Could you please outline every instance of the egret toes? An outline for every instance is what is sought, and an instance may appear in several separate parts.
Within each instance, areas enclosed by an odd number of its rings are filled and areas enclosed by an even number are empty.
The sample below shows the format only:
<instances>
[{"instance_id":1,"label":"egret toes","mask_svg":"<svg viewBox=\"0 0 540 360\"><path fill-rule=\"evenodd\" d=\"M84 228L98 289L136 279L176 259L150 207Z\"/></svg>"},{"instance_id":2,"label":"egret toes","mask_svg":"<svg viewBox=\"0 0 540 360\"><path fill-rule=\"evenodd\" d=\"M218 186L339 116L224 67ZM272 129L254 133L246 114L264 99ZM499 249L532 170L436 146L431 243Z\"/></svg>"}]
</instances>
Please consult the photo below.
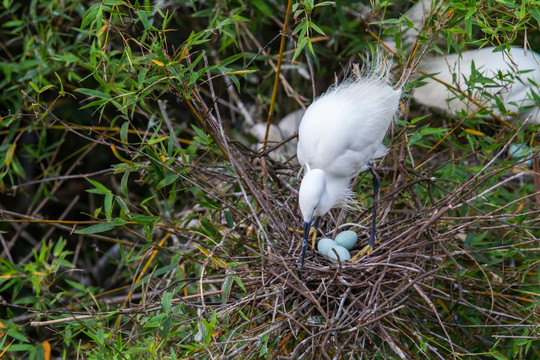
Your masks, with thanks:
<instances>
[{"instance_id":1,"label":"egret toes","mask_svg":"<svg viewBox=\"0 0 540 360\"><path fill-rule=\"evenodd\" d=\"M373 250L374 248L370 245L368 244L362 249L353 257L352 257L350 261L353 262L357 260L362 257L369 255Z\"/></svg>"},{"instance_id":2,"label":"egret toes","mask_svg":"<svg viewBox=\"0 0 540 360\"><path fill-rule=\"evenodd\" d=\"M374 249L374 247L372 245L368 244L363 249L359 251L358 255L361 256L365 256L370 254Z\"/></svg>"},{"instance_id":3,"label":"egret toes","mask_svg":"<svg viewBox=\"0 0 540 360\"><path fill-rule=\"evenodd\" d=\"M310 238L311 236L312 242L312 246L313 250L315 248L315 244L317 236L317 229L315 227L311 227L309 233Z\"/></svg>"}]
</instances>

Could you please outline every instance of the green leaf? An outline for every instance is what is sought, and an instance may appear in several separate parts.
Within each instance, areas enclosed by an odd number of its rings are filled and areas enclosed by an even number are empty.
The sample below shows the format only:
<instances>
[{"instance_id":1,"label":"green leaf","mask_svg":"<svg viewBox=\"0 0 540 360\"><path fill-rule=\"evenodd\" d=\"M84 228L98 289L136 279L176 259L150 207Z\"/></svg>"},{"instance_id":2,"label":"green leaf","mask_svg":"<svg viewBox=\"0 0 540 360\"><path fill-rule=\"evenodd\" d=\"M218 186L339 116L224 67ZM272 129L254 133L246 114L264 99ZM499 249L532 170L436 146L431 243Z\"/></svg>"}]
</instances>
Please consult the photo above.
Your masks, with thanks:
<instances>
[{"instance_id":1,"label":"green leaf","mask_svg":"<svg viewBox=\"0 0 540 360\"><path fill-rule=\"evenodd\" d=\"M271 17L275 15L271 8L270 7L267 3L267 1L259 0L252 0L253 4L260 12L269 17Z\"/></svg>"},{"instance_id":2,"label":"green leaf","mask_svg":"<svg viewBox=\"0 0 540 360\"><path fill-rule=\"evenodd\" d=\"M163 179L158 183L157 188L159 190L173 183L177 180L178 180L178 176L174 173L170 172L167 172L167 173Z\"/></svg>"},{"instance_id":3,"label":"green leaf","mask_svg":"<svg viewBox=\"0 0 540 360\"><path fill-rule=\"evenodd\" d=\"M201 225L203 226L201 230L206 230L205 233L209 235L212 239L216 240L217 238L221 239L221 235L219 231L214 225L213 223L209 221L204 217L200 217Z\"/></svg>"},{"instance_id":4,"label":"green leaf","mask_svg":"<svg viewBox=\"0 0 540 360\"><path fill-rule=\"evenodd\" d=\"M310 24L310 27L320 34L324 36L326 35L322 29L319 29L321 28L314 23L312 21Z\"/></svg>"},{"instance_id":5,"label":"green leaf","mask_svg":"<svg viewBox=\"0 0 540 360\"><path fill-rule=\"evenodd\" d=\"M38 86L31 81L29 83L32 88L33 88L36 93L39 93L39 89Z\"/></svg>"},{"instance_id":6,"label":"green leaf","mask_svg":"<svg viewBox=\"0 0 540 360\"><path fill-rule=\"evenodd\" d=\"M307 37L303 37L299 42L293 56L293 61L298 57L306 45L308 44L309 40Z\"/></svg>"},{"instance_id":7,"label":"green leaf","mask_svg":"<svg viewBox=\"0 0 540 360\"><path fill-rule=\"evenodd\" d=\"M227 226L232 229L234 227L234 223L231 212L227 209L224 210L224 215L226 220Z\"/></svg>"},{"instance_id":8,"label":"green leaf","mask_svg":"<svg viewBox=\"0 0 540 360\"><path fill-rule=\"evenodd\" d=\"M111 221L112 217L113 203L114 195L109 191L105 196L104 207L105 215L108 221Z\"/></svg>"},{"instance_id":9,"label":"green leaf","mask_svg":"<svg viewBox=\"0 0 540 360\"><path fill-rule=\"evenodd\" d=\"M35 349L35 345L33 344L19 344L15 343L11 345L10 345L8 349L11 352L17 353L16 352L30 351Z\"/></svg>"},{"instance_id":10,"label":"green leaf","mask_svg":"<svg viewBox=\"0 0 540 360\"><path fill-rule=\"evenodd\" d=\"M164 320L168 317L168 315L164 313L162 313L155 316L151 317L150 317L148 322L144 324L143 329L142 327L141 332L150 331L148 330L159 328Z\"/></svg>"},{"instance_id":11,"label":"green leaf","mask_svg":"<svg viewBox=\"0 0 540 360\"><path fill-rule=\"evenodd\" d=\"M47 85L40 89L39 92L40 94L53 87L55 86L51 84L50 84L48 85Z\"/></svg>"},{"instance_id":12,"label":"green leaf","mask_svg":"<svg viewBox=\"0 0 540 360\"><path fill-rule=\"evenodd\" d=\"M322 1L318 3L313 6L314 8L319 7L335 5L335 1Z\"/></svg>"},{"instance_id":13,"label":"green leaf","mask_svg":"<svg viewBox=\"0 0 540 360\"><path fill-rule=\"evenodd\" d=\"M120 138L123 143L128 143L128 138L129 122L127 121L123 123L120 130Z\"/></svg>"},{"instance_id":14,"label":"green leaf","mask_svg":"<svg viewBox=\"0 0 540 360\"><path fill-rule=\"evenodd\" d=\"M169 336L172 326L173 321L173 317L171 316L167 316L162 322L160 327L161 327L160 335L161 339L167 339Z\"/></svg>"},{"instance_id":15,"label":"green leaf","mask_svg":"<svg viewBox=\"0 0 540 360\"><path fill-rule=\"evenodd\" d=\"M412 136L409 138L408 145L411 146L413 145L422 139L422 136L419 131L415 131Z\"/></svg>"},{"instance_id":16,"label":"green leaf","mask_svg":"<svg viewBox=\"0 0 540 360\"><path fill-rule=\"evenodd\" d=\"M215 323L214 318L209 322L207 321L203 318L201 321L203 326L201 330L202 330L202 333L204 341L207 346L210 344L212 337L214 329L214 325Z\"/></svg>"},{"instance_id":17,"label":"green leaf","mask_svg":"<svg viewBox=\"0 0 540 360\"><path fill-rule=\"evenodd\" d=\"M534 9L530 9L529 12L531 15L536 21L539 27L540 25L540 12Z\"/></svg>"},{"instance_id":18,"label":"green leaf","mask_svg":"<svg viewBox=\"0 0 540 360\"><path fill-rule=\"evenodd\" d=\"M85 29L89 24L95 21L97 15L98 9L101 5L98 1L98 3L93 4L86 12L83 17L82 23L81 25L81 29Z\"/></svg>"},{"instance_id":19,"label":"green leaf","mask_svg":"<svg viewBox=\"0 0 540 360\"><path fill-rule=\"evenodd\" d=\"M131 221L141 224L145 224L152 225L160 221L160 218L156 216L150 216L137 214L133 214L130 218Z\"/></svg>"},{"instance_id":20,"label":"green leaf","mask_svg":"<svg viewBox=\"0 0 540 360\"><path fill-rule=\"evenodd\" d=\"M126 2L123 0L104 0L103 3L104 5L115 6L126 5Z\"/></svg>"},{"instance_id":21,"label":"green leaf","mask_svg":"<svg viewBox=\"0 0 540 360\"><path fill-rule=\"evenodd\" d=\"M20 20L13 20L11 21L7 21L2 24L2 27L15 27L19 26L24 25L24 22Z\"/></svg>"},{"instance_id":22,"label":"green leaf","mask_svg":"<svg viewBox=\"0 0 540 360\"><path fill-rule=\"evenodd\" d=\"M122 177L121 182L121 189L123 194L126 199L129 199L128 184L129 176L130 172L125 172Z\"/></svg>"},{"instance_id":23,"label":"green leaf","mask_svg":"<svg viewBox=\"0 0 540 360\"><path fill-rule=\"evenodd\" d=\"M251 322L250 318L245 314L243 313L245 312L241 311L241 309L236 310L238 311L238 315L239 313L240 315L245 321L250 322Z\"/></svg>"},{"instance_id":24,"label":"green leaf","mask_svg":"<svg viewBox=\"0 0 540 360\"><path fill-rule=\"evenodd\" d=\"M238 286L245 292L247 292L247 291L240 277L236 275L233 275L233 277Z\"/></svg>"},{"instance_id":25,"label":"green leaf","mask_svg":"<svg viewBox=\"0 0 540 360\"><path fill-rule=\"evenodd\" d=\"M148 17L145 11L138 10L138 14L145 29L145 30L149 30L150 28L149 22L148 21Z\"/></svg>"},{"instance_id":26,"label":"green leaf","mask_svg":"<svg viewBox=\"0 0 540 360\"><path fill-rule=\"evenodd\" d=\"M163 295L162 300L162 309L166 312L170 312L171 310L171 306L173 295L172 293L168 292L167 292Z\"/></svg>"},{"instance_id":27,"label":"green leaf","mask_svg":"<svg viewBox=\"0 0 540 360\"><path fill-rule=\"evenodd\" d=\"M6 152L4 161L5 167L9 167L11 165L16 147L17 144L15 142L9 146Z\"/></svg>"},{"instance_id":28,"label":"green leaf","mask_svg":"<svg viewBox=\"0 0 540 360\"><path fill-rule=\"evenodd\" d=\"M508 358L499 352L497 351L493 351L488 354L492 356L496 359L499 360L509 360Z\"/></svg>"},{"instance_id":29,"label":"green leaf","mask_svg":"<svg viewBox=\"0 0 540 360\"><path fill-rule=\"evenodd\" d=\"M100 91L92 89L82 88L78 88L80 89L76 89L76 91L89 96L104 99L110 99L110 95Z\"/></svg>"},{"instance_id":30,"label":"green leaf","mask_svg":"<svg viewBox=\"0 0 540 360\"><path fill-rule=\"evenodd\" d=\"M424 136L424 135L428 135L445 133L449 130L445 128L424 128L420 130L420 134Z\"/></svg>"},{"instance_id":31,"label":"green leaf","mask_svg":"<svg viewBox=\"0 0 540 360\"><path fill-rule=\"evenodd\" d=\"M98 31L102 28L103 18L103 9L104 8L100 7L97 9L96 20L96 30L98 30Z\"/></svg>"},{"instance_id":32,"label":"green leaf","mask_svg":"<svg viewBox=\"0 0 540 360\"><path fill-rule=\"evenodd\" d=\"M143 85L147 79L146 79L146 76L149 70L148 68L144 68L139 72L137 81L138 89L143 89ZM150 79L148 79L148 80L152 80Z\"/></svg>"},{"instance_id":33,"label":"green leaf","mask_svg":"<svg viewBox=\"0 0 540 360\"><path fill-rule=\"evenodd\" d=\"M80 234L92 234L104 232L114 229L114 226L109 223L105 222L101 223L90 226L86 228L75 231L75 233Z\"/></svg>"},{"instance_id":34,"label":"green leaf","mask_svg":"<svg viewBox=\"0 0 540 360\"><path fill-rule=\"evenodd\" d=\"M163 141L167 140L168 136L164 135L152 139L148 141L149 146L150 145L153 145L157 143L159 143Z\"/></svg>"},{"instance_id":35,"label":"green leaf","mask_svg":"<svg viewBox=\"0 0 540 360\"><path fill-rule=\"evenodd\" d=\"M87 292L87 288L86 285L80 283L75 281L72 281L68 279L65 279L63 280L75 289L79 290L81 292L85 293Z\"/></svg>"},{"instance_id":36,"label":"green leaf","mask_svg":"<svg viewBox=\"0 0 540 360\"><path fill-rule=\"evenodd\" d=\"M13 338L22 342L29 342L29 340L21 333L12 328L7 331L7 335Z\"/></svg>"},{"instance_id":37,"label":"green leaf","mask_svg":"<svg viewBox=\"0 0 540 360\"><path fill-rule=\"evenodd\" d=\"M107 103L107 100L105 99L100 99L102 100L97 100L92 102L85 105L80 108L81 110L83 109L90 108L96 106L102 106Z\"/></svg>"},{"instance_id":38,"label":"green leaf","mask_svg":"<svg viewBox=\"0 0 540 360\"><path fill-rule=\"evenodd\" d=\"M90 178L86 178L86 180L90 182L94 186L97 191L95 192L104 195L110 193L110 190L103 185L97 181Z\"/></svg>"},{"instance_id":39,"label":"green leaf","mask_svg":"<svg viewBox=\"0 0 540 360\"><path fill-rule=\"evenodd\" d=\"M111 225L113 225L115 227L121 227L128 223L127 220L120 218L116 218L111 221Z\"/></svg>"},{"instance_id":40,"label":"green leaf","mask_svg":"<svg viewBox=\"0 0 540 360\"><path fill-rule=\"evenodd\" d=\"M310 51L312 55L315 55L314 49L312 44L311 39L308 39L308 40L307 44Z\"/></svg>"},{"instance_id":41,"label":"green leaf","mask_svg":"<svg viewBox=\"0 0 540 360\"><path fill-rule=\"evenodd\" d=\"M431 116L431 114L427 114L422 116L416 117L410 121L412 123L410 124L415 124L420 121L430 116Z\"/></svg>"},{"instance_id":42,"label":"green leaf","mask_svg":"<svg viewBox=\"0 0 540 360\"><path fill-rule=\"evenodd\" d=\"M230 276L232 275L226 276L221 288L221 304L224 305L227 303L232 288L233 280L232 276Z\"/></svg>"},{"instance_id":43,"label":"green leaf","mask_svg":"<svg viewBox=\"0 0 540 360\"><path fill-rule=\"evenodd\" d=\"M225 66L245 56L245 53L239 53L225 59L218 63L218 66Z\"/></svg>"}]
</instances>

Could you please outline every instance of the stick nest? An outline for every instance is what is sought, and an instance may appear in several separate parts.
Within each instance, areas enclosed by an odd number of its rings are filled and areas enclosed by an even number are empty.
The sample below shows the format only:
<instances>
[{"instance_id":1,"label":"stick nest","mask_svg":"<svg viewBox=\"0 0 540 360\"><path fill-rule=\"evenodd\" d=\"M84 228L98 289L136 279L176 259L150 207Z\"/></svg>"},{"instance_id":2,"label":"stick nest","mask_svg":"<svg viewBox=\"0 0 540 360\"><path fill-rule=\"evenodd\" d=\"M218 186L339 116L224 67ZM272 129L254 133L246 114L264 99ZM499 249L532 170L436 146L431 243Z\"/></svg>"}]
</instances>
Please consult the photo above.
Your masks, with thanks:
<instances>
[{"instance_id":1,"label":"stick nest","mask_svg":"<svg viewBox=\"0 0 540 360\"><path fill-rule=\"evenodd\" d=\"M525 262L500 259L501 254L523 246L525 257L528 245L535 241L531 234L538 229L538 217L518 223L504 206L490 208L485 197L503 185L510 191L517 191L516 173L520 172L519 164L495 166L494 161L482 161L480 155L444 148L436 158L427 153L416 153L407 146L405 132L391 133L391 151L375 168L381 178L382 187L377 224L378 245L371 254L351 262L334 264L314 249L309 249L304 270L300 268L300 260L302 219L297 204L299 166L291 162L283 164L239 146L219 131L220 126L211 117L207 122L209 128L215 127L214 138L225 150L232 167L232 180L238 185L230 188L228 196L243 204L235 207L236 224L204 262L209 268L214 256L237 265L224 269L217 266L207 276L236 276L240 279L222 301L212 309L222 316L230 314L228 326L234 330L226 340L213 344L215 350L232 358L238 355L258 357L264 344L268 344L273 357L285 359L312 358L358 358L376 353L387 353L393 358L419 358L414 354L420 347L440 358L449 358L457 353L468 354L478 338L467 316L482 324L483 334L494 334L497 326L517 329L529 312L524 310L535 301L514 291L525 285L517 279L529 270ZM349 229L357 231L359 238L351 256L367 243L371 211L371 179L362 173L353 184L353 190L360 194L349 210L334 209L321 220L320 231L331 237L339 231ZM456 162L478 169L464 181L434 177L437 171ZM476 235L501 236L487 243L475 244ZM534 207L530 195L519 199ZM233 295L241 289L248 295ZM512 273L505 271L510 267L517 270ZM530 315L525 322L532 325ZM501 148L498 157L505 153Z\"/></svg>"}]
</instances>

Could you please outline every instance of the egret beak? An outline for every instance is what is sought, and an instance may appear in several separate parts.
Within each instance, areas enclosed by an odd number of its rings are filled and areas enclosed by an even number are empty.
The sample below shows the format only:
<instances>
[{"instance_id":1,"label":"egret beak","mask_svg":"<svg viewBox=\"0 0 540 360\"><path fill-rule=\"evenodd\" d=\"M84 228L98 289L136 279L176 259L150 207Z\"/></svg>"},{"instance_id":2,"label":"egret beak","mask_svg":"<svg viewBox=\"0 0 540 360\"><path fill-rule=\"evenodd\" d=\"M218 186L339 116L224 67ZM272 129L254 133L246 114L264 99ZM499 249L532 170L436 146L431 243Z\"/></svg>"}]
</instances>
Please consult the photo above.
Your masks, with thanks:
<instances>
[{"instance_id":1,"label":"egret beak","mask_svg":"<svg viewBox=\"0 0 540 360\"><path fill-rule=\"evenodd\" d=\"M308 241L309 232L311 227L312 219L314 218L312 218L308 221L304 222L303 235L302 251L301 260L301 269L303 269L304 265L307 247Z\"/></svg>"}]
</instances>

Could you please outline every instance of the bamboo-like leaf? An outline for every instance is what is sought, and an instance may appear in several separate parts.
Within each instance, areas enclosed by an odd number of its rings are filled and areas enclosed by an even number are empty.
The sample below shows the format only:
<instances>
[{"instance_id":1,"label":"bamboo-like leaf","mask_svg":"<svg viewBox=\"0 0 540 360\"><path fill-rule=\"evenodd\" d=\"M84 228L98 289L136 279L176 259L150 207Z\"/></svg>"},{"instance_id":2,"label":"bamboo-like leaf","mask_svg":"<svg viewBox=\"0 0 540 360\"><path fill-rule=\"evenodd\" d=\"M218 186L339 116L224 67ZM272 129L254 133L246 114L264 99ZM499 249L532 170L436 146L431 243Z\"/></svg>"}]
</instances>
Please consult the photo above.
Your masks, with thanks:
<instances>
[{"instance_id":1,"label":"bamboo-like leaf","mask_svg":"<svg viewBox=\"0 0 540 360\"><path fill-rule=\"evenodd\" d=\"M166 312L170 312L171 310L171 306L173 294L169 292L165 292L162 297L162 301L161 305L163 310Z\"/></svg>"},{"instance_id":2,"label":"bamboo-like leaf","mask_svg":"<svg viewBox=\"0 0 540 360\"><path fill-rule=\"evenodd\" d=\"M486 135L482 132L472 129L465 129L465 132L470 133L472 134L481 136L485 136Z\"/></svg>"},{"instance_id":3,"label":"bamboo-like leaf","mask_svg":"<svg viewBox=\"0 0 540 360\"><path fill-rule=\"evenodd\" d=\"M76 91L89 96L104 99L110 99L110 95L101 91L93 89L83 88L78 88L80 89L76 89Z\"/></svg>"},{"instance_id":4,"label":"bamboo-like leaf","mask_svg":"<svg viewBox=\"0 0 540 360\"><path fill-rule=\"evenodd\" d=\"M97 224L75 231L75 233L80 234L92 234L105 232L114 229L114 226L109 223L105 222Z\"/></svg>"},{"instance_id":5,"label":"bamboo-like leaf","mask_svg":"<svg viewBox=\"0 0 540 360\"><path fill-rule=\"evenodd\" d=\"M97 181L90 178L86 178L86 180L90 182L95 188L99 194L105 195L108 193L110 193L110 190L106 187Z\"/></svg>"},{"instance_id":6,"label":"bamboo-like leaf","mask_svg":"<svg viewBox=\"0 0 540 360\"><path fill-rule=\"evenodd\" d=\"M135 163L124 158L120 155L115 146L111 145L110 146L110 147L112 151L116 158L117 158L124 163L129 165L130 166L135 167Z\"/></svg>"},{"instance_id":7,"label":"bamboo-like leaf","mask_svg":"<svg viewBox=\"0 0 540 360\"><path fill-rule=\"evenodd\" d=\"M6 152L5 159L5 166L8 167L10 166L13 159L14 153L17 146L17 144L16 143L12 143L8 148Z\"/></svg>"}]
</instances>

